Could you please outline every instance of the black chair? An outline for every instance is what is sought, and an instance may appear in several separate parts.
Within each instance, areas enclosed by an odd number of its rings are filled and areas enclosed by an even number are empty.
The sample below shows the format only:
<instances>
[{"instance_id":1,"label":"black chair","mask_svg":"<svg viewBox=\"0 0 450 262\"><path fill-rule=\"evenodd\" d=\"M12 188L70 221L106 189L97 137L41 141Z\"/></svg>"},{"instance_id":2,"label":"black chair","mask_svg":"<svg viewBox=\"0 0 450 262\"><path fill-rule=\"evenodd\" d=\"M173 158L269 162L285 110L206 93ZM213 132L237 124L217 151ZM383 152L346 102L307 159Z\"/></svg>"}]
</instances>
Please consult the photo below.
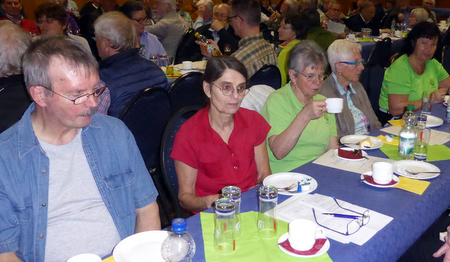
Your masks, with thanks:
<instances>
[{"instance_id":1,"label":"black chair","mask_svg":"<svg viewBox=\"0 0 450 262\"><path fill-rule=\"evenodd\" d=\"M178 180L174 164L174 161L170 157L174 143L175 135L183 124L201 108L197 106L193 106L189 107L186 107L177 112L170 120L166 127L162 140L161 151L161 162L162 172L165 184L168 189L168 191L175 209L175 217L186 217L186 215L183 211L179 203L178 196Z\"/></svg>"},{"instance_id":2,"label":"black chair","mask_svg":"<svg viewBox=\"0 0 450 262\"><path fill-rule=\"evenodd\" d=\"M250 87L254 85L261 85L261 84L270 86L276 90L280 88L281 86L281 74L277 66L273 65L265 65L257 71L254 75L250 77L250 79L248 83L248 87Z\"/></svg>"},{"instance_id":3,"label":"black chair","mask_svg":"<svg viewBox=\"0 0 450 262\"><path fill-rule=\"evenodd\" d=\"M183 57L181 53L181 51L186 44L190 37L194 34L195 30L192 28L190 28L184 33L178 45L177 50L175 55L174 64L178 64L182 63L183 59L182 59Z\"/></svg>"},{"instance_id":4,"label":"black chair","mask_svg":"<svg viewBox=\"0 0 450 262\"><path fill-rule=\"evenodd\" d=\"M203 90L202 81L203 74L199 72L190 72L177 79L172 85L169 91L169 95L171 99L172 103L172 111L173 113L177 112L183 108L190 106L194 106L205 107L207 103L207 98Z\"/></svg>"},{"instance_id":5,"label":"black chair","mask_svg":"<svg viewBox=\"0 0 450 262\"><path fill-rule=\"evenodd\" d=\"M121 119L134 135L138 147L144 160L145 164L151 175L155 185L159 193L158 202L162 214L161 219L162 226L166 227L170 225L168 203L167 190L163 181L160 165L160 151L161 141L165 127L171 116L171 102L168 94L165 89L158 87L152 87L140 91L133 97L123 112L119 115L119 119Z\"/></svg>"},{"instance_id":6,"label":"black chair","mask_svg":"<svg viewBox=\"0 0 450 262\"><path fill-rule=\"evenodd\" d=\"M444 68L445 68L448 73L450 73L450 46L446 45L444 45L442 51L442 64Z\"/></svg>"},{"instance_id":7,"label":"black chair","mask_svg":"<svg viewBox=\"0 0 450 262\"><path fill-rule=\"evenodd\" d=\"M379 65L382 67L386 68L390 66L391 62L390 63L392 44L392 40L388 37L376 43L369 57L367 62L372 64Z\"/></svg>"},{"instance_id":8,"label":"black chair","mask_svg":"<svg viewBox=\"0 0 450 262\"><path fill-rule=\"evenodd\" d=\"M379 107L379 99L381 91L382 84L384 77L385 70L382 66L377 64L367 63L365 67L360 76L360 81L364 88L367 94L371 104L372 108L383 126L386 122L385 117L380 114Z\"/></svg>"}]
</instances>

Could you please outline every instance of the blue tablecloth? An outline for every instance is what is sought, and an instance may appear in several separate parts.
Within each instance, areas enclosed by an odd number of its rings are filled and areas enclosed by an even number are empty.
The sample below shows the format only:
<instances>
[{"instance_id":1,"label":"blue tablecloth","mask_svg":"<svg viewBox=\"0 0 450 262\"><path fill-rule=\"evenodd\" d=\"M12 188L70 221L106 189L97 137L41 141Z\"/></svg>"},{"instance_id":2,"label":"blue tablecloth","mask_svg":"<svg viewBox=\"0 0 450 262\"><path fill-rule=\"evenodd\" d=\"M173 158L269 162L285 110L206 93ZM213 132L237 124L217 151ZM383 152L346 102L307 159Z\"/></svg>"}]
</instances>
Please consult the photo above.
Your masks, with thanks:
<instances>
[{"instance_id":1,"label":"blue tablecloth","mask_svg":"<svg viewBox=\"0 0 450 262\"><path fill-rule=\"evenodd\" d=\"M302 166L292 171L303 173L314 177L318 183L318 189L314 192L330 196L334 196L345 201L371 209L394 218L389 224L362 246L351 243L346 245L331 239L331 246L328 253L332 260L338 262L365 261L396 261L442 213L450 206L450 171L450 161L438 161L432 163L447 172L435 178L428 181L432 182L422 196L395 188L375 188L359 182L358 174L310 163ZM193 261L205 261L200 216L198 214L187 219L188 230L195 240L197 248ZM252 210L257 211L257 204L256 187L242 194L241 212L246 212ZM445 120L445 106L438 104L433 106L433 114ZM370 156L386 157L380 150L366 150ZM450 133L450 124L445 123L436 129ZM280 195L279 204L289 197ZM370 134L377 136L383 132L377 131ZM450 142L445 145L450 147ZM206 212L212 212L211 208Z\"/></svg>"}]
</instances>

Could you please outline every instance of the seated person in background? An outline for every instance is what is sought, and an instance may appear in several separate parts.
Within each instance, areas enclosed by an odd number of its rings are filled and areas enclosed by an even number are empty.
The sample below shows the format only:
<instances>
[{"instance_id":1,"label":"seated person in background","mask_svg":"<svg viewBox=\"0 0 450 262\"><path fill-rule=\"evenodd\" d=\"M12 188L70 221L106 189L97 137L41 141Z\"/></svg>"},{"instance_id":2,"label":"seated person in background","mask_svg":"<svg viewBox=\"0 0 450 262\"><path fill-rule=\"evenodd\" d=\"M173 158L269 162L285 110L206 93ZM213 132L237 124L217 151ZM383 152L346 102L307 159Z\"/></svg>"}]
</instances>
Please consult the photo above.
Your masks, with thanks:
<instances>
[{"instance_id":1,"label":"seated person in background","mask_svg":"<svg viewBox=\"0 0 450 262\"><path fill-rule=\"evenodd\" d=\"M183 0L176 0L176 12L185 20L188 25L189 28L193 28L193 22L191 17L189 13L185 11L182 10L183 6Z\"/></svg>"},{"instance_id":2,"label":"seated person in background","mask_svg":"<svg viewBox=\"0 0 450 262\"><path fill-rule=\"evenodd\" d=\"M265 22L265 21L269 20L269 19L274 12L275 14L275 12L270 5L270 0L260 0L261 10L261 22Z\"/></svg>"},{"instance_id":3,"label":"seated person in background","mask_svg":"<svg viewBox=\"0 0 450 262\"><path fill-rule=\"evenodd\" d=\"M280 13L276 12L272 13L272 14L267 21L260 21L265 23L268 27L272 27L275 30L277 30L281 21L282 16L285 16L292 13L298 13L298 2L295 0L286 0L282 3Z\"/></svg>"},{"instance_id":4,"label":"seated person in background","mask_svg":"<svg viewBox=\"0 0 450 262\"><path fill-rule=\"evenodd\" d=\"M422 5L425 10L430 14L429 17L430 18L432 22L436 23L437 21L436 15L434 11L431 10L435 7L435 0L423 0Z\"/></svg>"},{"instance_id":5,"label":"seated person in background","mask_svg":"<svg viewBox=\"0 0 450 262\"><path fill-rule=\"evenodd\" d=\"M319 21L325 18L325 15L319 7L318 9L318 1L316 0L303 0L301 3L301 12L304 12L308 10L314 10L318 12L319 16Z\"/></svg>"},{"instance_id":6,"label":"seated person in background","mask_svg":"<svg viewBox=\"0 0 450 262\"><path fill-rule=\"evenodd\" d=\"M384 11L383 7L380 0L370 0L370 2L374 4L375 8L375 15L372 20L373 20L374 23L379 24L381 23L381 21L385 14Z\"/></svg>"},{"instance_id":7,"label":"seated person in background","mask_svg":"<svg viewBox=\"0 0 450 262\"><path fill-rule=\"evenodd\" d=\"M392 20L396 19L395 20L395 24L404 22L405 20L404 15L401 13L397 3L397 0L387 0L386 3L386 7L385 12L386 14L383 18L381 22L381 28L386 28L390 29L392 25Z\"/></svg>"},{"instance_id":8,"label":"seated person in background","mask_svg":"<svg viewBox=\"0 0 450 262\"><path fill-rule=\"evenodd\" d=\"M344 24L343 20L341 18L341 4L338 0L334 0L330 2L329 6L328 11L325 18L321 20L321 24L324 29L328 31L328 24L331 22L342 24ZM342 39L346 38L345 27L344 32L338 34L333 32L338 38Z\"/></svg>"},{"instance_id":9,"label":"seated person in background","mask_svg":"<svg viewBox=\"0 0 450 262\"><path fill-rule=\"evenodd\" d=\"M370 28L373 36L377 36L383 33L391 33L389 29L379 29L382 27L378 24L373 21L372 20L375 14L375 6L370 2L365 2L361 4L361 11L360 15L353 16L349 18L345 21L346 26L351 30L355 32L361 32L361 28Z\"/></svg>"},{"instance_id":10,"label":"seated person in background","mask_svg":"<svg viewBox=\"0 0 450 262\"><path fill-rule=\"evenodd\" d=\"M119 241L135 233L160 229L158 205L156 201L158 194L131 133L120 120L97 114L98 96L105 90L105 84L99 80L97 60L76 41L66 36L56 35L39 39L31 44L23 59L23 70L30 95L34 101L17 124L0 134L0 193L0 261L66 261L72 256L83 253L93 253L102 257L107 256Z\"/></svg>"},{"instance_id":11,"label":"seated person in background","mask_svg":"<svg viewBox=\"0 0 450 262\"><path fill-rule=\"evenodd\" d=\"M171 156L174 160L178 178L179 188L178 196L182 207L191 211L202 211L212 206L215 200L219 199L219 192L223 187L231 185L240 187L243 192L263 181L265 177L271 174L267 155L266 138L270 126L257 112L241 108L240 105L246 93L247 72L243 64L233 57L222 56L212 58L208 61L204 75L203 88L210 101L209 105L201 110L182 125L176 136Z\"/></svg>"},{"instance_id":12,"label":"seated person in background","mask_svg":"<svg viewBox=\"0 0 450 262\"><path fill-rule=\"evenodd\" d=\"M388 120L395 116L397 117L403 114L407 105L412 103L416 111L421 110L423 92L428 91L432 92L431 103L441 103L450 85L450 79L449 75L443 67L433 56L435 52L440 33L439 28L434 23L426 22L421 22L412 28L405 41L399 56L386 71L383 82L379 101L380 111L384 113L384 117Z\"/></svg>"},{"instance_id":13,"label":"seated person in background","mask_svg":"<svg viewBox=\"0 0 450 262\"><path fill-rule=\"evenodd\" d=\"M7 20L0 21L0 78L0 133L19 121L31 102L31 100L26 89L22 72L22 57L31 42L31 38L28 32L26 32L18 26Z\"/></svg>"},{"instance_id":14,"label":"seated person in background","mask_svg":"<svg viewBox=\"0 0 450 262\"><path fill-rule=\"evenodd\" d=\"M78 35L79 33L79 28L77 23L78 19L78 18L73 12L67 11L64 7L64 0L48 0L45 2L50 3L54 3L62 6L66 12L67 20L67 33L70 34Z\"/></svg>"},{"instance_id":15,"label":"seated person in background","mask_svg":"<svg viewBox=\"0 0 450 262\"><path fill-rule=\"evenodd\" d=\"M317 158L330 149L335 149L339 147L337 137L335 115L326 113L326 106L325 97L318 94L324 77L324 71L327 66L327 61L323 50L313 41L303 40L290 50L288 63L290 83L272 93L268 98L264 106L260 112L272 127L267 137L270 166L273 173L289 171Z\"/></svg>"},{"instance_id":16,"label":"seated person in background","mask_svg":"<svg viewBox=\"0 0 450 262\"><path fill-rule=\"evenodd\" d=\"M0 20L9 20L18 25L25 31L29 32L35 35L41 35L37 26L34 22L30 20L25 18L21 15L22 5L20 0L2 0L2 7L4 10L6 14L4 17L0 18Z\"/></svg>"},{"instance_id":17,"label":"seated person in background","mask_svg":"<svg viewBox=\"0 0 450 262\"><path fill-rule=\"evenodd\" d=\"M409 0L398 0L398 4L400 13L402 14L405 20L405 21L409 26L409 18L410 14L413 9L413 8L409 6Z\"/></svg>"},{"instance_id":18,"label":"seated person in background","mask_svg":"<svg viewBox=\"0 0 450 262\"><path fill-rule=\"evenodd\" d=\"M99 54L102 59L99 64L99 70L100 78L105 82L109 89L111 94L111 104L108 111L108 114L115 117L119 116L135 93L143 89L154 86L158 86L164 88L168 88L167 78L164 72L154 63L141 57L136 46L136 32L131 20L121 13L116 11L112 11L104 14L97 19L94 25L97 45Z\"/></svg>"},{"instance_id":19,"label":"seated person in background","mask_svg":"<svg viewBox=\"0 0 450 262\"><path fill-rule=\"evenodd\" d=\"M228 19L230 12L230 6L227 4L219 4L214 7L214 19L212 23L207 25L202 26L195 31L195 33L191 35L186 44L187 45L180 47L182 48L180 52L181 60L186 61L201 61L204 57L200 47L195 41L198 39L194 36L197 31L200 35L204 35L207 39L211 39L217 42L220 51L224 54L227 46L233 54L238 48L238 44L240 39L237 35L236 37L233 27L229 24Z\"/></svg>"},{"instance_id":20,"label":"seated person in background","mask_svg":"<svg viewBox=\"0 0 450 262\"><path fill-rule=\"evenodd\" d=\"M431 22L429 18L429 15L427 11L423 8L417 8L413 10L412 10L410 14L409 21L410 28L421 22L427 21Z\"/></svg>"},{"instance_id":21,"label":"seated person in background","mask_svg":"<svg viewBox=\"0 0 450 262\"><path fill-rule=\"evenodd\" d=\"M79 17L80 15L77 4L74 1L70 0L63 0L62 5L66 11L73 13L76 16L74 17Z\"/></svg>"},{"instance_id":22,"label":"seated person in background","mask_svg":"<svg viewBox=\"0 0 450 262\"><path fill-rule=\"evenodd\" d=\"M316 42L325 52L329 46L333 42L337 39L337 36L334 34L325 30L320 24L320 17L317 11L313 9L308 9L310 10L303 11L301 14L302 19L302 23L305 27L307 34L307 39Z\"/></svg>"},{"instance_id":23,"label":"seated person in background","mask_svg":"<svg viewBox=\"0 0 450 262\"><path fill-rule=\"evenodd\" d=\"M343 98L344 102L342 113L335 114L337 127L338 138L347 135L357 135L366 134L371 131L382 127L376 116L372 108L367 94L359 80L360 75L364 67L361 61L361 45L347 40L337 40L330 45L327 51L328 55L328 59L333 73L323 82L322 86L318 93L328 98Z\"/></svg>"},{"instance_id":24,"label":"seated person in background","mask_svg":"<svg viewBox=\"0 0 450 262\"><path fill-rule=\"evenodd\" d=\"M90 14L93 12L98 12L98 16L102 14L101 12L100 5L100 0L93 0L95 1L86 2L88 3L84 4L80 11L80 16L82 17L86 15Z\"/></svg>"},{"instance_id":25,"label":"seated person in background","mask_svg":"<svg viewBox=\"0 0 450 262\"><path fill-rule=\"evenodd\" d=\"M155 18L157 18L155 25L146 26L145 30L150 33L156 35L166 51L167 55L175 57L176 52L179 43L182 37L187 30L188 26L183 18L181 18L175 10L176 6L175 0L156 0L154 4L154 10Z\"/></svg>"},{"instance_id":26,"label":"seated person in background","mask_svg":"<svg viewBox=\"0 0 450 262\"><path fill-rule=\"evenodd\" d=\"M145 58L149 59L151 55L159 55L166 54L166 52L156 36L152 34L145 31L145 21L147 20L147 16L143 6L140 2L134 1L128 1L118 10L131 20L136 30L136 47L139 48L143 46L145 53Z\"/></svg>"},{"instance_id":27,"label":"seated person in background","mask_svg":"<svg viewBox=\"0 0 450 262\"><path fill-rule=\"evenodd\" d=\"M281 86L284 86L287 82L289 78L288 71L287 61L289 54L290 50L302 39L306 39L306 29L302 23L302 19L300 14L290 14L281 20L280 28L278 30L279 36L279 40L284 41L279 47L281 50L278 56L278 60L277 65L280 71L282 81Z\"/></svg>"},{"instance_id":28,"label":"seated person in background","mask_svg":"<svg viewBox=\"0 0 450 262\"><path fill-rule=\"evenodd\" d=\"M194 29L198 29L200 27L204 25L211 24L213 20L213 16L214 4L215 3L210 0L201 0L197 3L198 9L198 16L194 24Z\"/></svg>"}]
</instances>

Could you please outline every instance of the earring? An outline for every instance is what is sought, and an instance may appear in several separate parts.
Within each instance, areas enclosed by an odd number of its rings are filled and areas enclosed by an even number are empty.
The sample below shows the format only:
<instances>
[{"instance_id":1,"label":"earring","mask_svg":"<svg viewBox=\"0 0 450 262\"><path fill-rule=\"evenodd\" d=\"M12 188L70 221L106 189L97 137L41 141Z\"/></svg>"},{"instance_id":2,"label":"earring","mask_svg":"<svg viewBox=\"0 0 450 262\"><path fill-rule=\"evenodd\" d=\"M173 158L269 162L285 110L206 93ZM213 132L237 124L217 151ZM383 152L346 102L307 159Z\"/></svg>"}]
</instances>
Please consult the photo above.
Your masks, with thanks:
<instances>
[{"instance_id":1,"label":"earring","mask_svg":"<svg viewBox=\"0 0 450 262\"><path fill-rule=\"evenodd\" d=\"M338 75L341 76L342 76L342 73L339 72Z\"/></svg>"}]
</instances>

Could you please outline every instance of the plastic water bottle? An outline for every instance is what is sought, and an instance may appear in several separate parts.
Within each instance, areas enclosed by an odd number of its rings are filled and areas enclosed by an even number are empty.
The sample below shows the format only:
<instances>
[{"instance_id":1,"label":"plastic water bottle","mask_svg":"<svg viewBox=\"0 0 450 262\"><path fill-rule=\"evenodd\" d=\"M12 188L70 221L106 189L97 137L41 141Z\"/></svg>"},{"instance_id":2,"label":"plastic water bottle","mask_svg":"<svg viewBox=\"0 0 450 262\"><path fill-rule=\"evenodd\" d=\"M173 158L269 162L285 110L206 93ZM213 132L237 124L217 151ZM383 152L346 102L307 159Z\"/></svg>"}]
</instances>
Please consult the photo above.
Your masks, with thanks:
<instances>
[{"instance_id":1,"label":"plastic water bottle","mask_svg":"<svg viewBox=\"0 0 450 262\"><path fill-rule=\"evenodd\" d=\"M414 113L414 105L408 105L405 113L402 118L403 126L400 132L399 137L400 135L399 144L399 152L398 150L399 156L403 159L411 159L413 155L415 143L416 133L416 129L417 119Z\"/></svg>"},{"instance_id":2,"label":"plastic water bottle","mask_svg":"<svg viewBox=\"0 0 450 262\"><path fill-rule=\"evenodd\" d=\"M449 123L450 123L450 98L447 103L448 103L446 113L447 111L446 116L446 122Z\"/></svg>"},{"instance_id":3,"label":"plastic water bottle","mask_svg":"<svg viewBox=\"0 0 450 262\"><path fill-rule=\"evenodd\" d=\"M205 36L200 34L201 33L197 32L194 34L198 41L202 42L207 45L207 52L212 55L215 56L219 56L223 54L218 50L211 44L210 44Z\"/></svg>"},{"instance_id":4,"label":"plastic water bottle","mask_svg":"<svg viewBox=\"0 0 450 262\"><path fill-rule=\"evenodd\" d=\"M141 44L139 50L139 54L142 58L146 58L146 55L145 57L146 53L145 46L144 44Z\"/></svg>"},{"instance_id":5,"label":"plastic water bottle","mask_svg":"<svg viewBox=\"0 0 450 262\"><path fill-rule=\"evenodd\" d=\"M394 35L396 30L396 20L394 19L392 19L391 24L391 31L392 35Z\"/></svg>"},{"instance_id":6,"label":"plastic water bottle","mask_svg":"<svg viewBox=\"0 0 450 262\"><path fill-rule=\"evenodd\" d=\"M192 237L186 230L186 220L182 218L177 218L172 221L172 231L162 244L162 255L164 260L170 262L190 262L195 254L196 248L195 243Z\"/></svg>"}]
</instances>

